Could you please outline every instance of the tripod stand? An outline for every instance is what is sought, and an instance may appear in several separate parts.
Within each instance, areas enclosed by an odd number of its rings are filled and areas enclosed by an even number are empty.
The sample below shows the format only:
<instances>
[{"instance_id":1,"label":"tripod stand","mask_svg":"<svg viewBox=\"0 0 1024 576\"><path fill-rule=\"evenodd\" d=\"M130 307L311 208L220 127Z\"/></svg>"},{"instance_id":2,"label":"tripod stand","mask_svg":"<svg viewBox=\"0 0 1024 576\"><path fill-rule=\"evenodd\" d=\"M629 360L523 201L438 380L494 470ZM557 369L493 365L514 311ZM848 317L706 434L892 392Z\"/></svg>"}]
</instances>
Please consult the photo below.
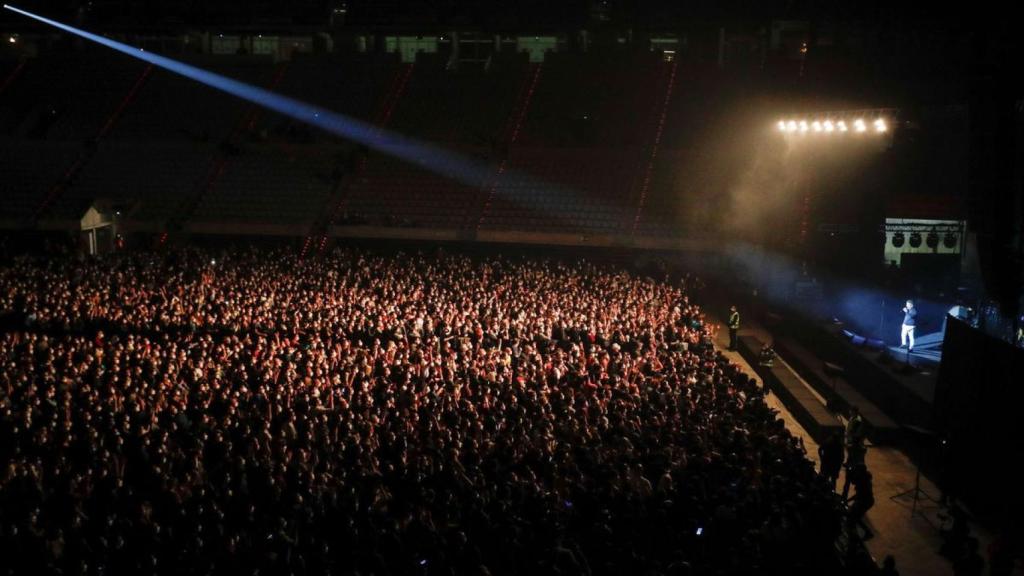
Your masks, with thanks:
<instances>
[{"instance_id":1,"label":"tripod stand","mask_svg":"<svg viewBox=\"0 0 1024 576\"><path fill-rule=\"evenodd\" d=\"M919 448L918 458L915 459L915 478L913 487L890 497L891 501L898 502L908 497L912 497L911 504L911 517L918 515L918 502L922 500L935 504L941 504L940 500L933 497L921 487L921 462L922 460ZM906 425L905 428L909 431L913 432L921 438L932 439L936 436L931 430L911 425ZM922 512L921 517L928 521Z\"/></svg>"}]
</instances>

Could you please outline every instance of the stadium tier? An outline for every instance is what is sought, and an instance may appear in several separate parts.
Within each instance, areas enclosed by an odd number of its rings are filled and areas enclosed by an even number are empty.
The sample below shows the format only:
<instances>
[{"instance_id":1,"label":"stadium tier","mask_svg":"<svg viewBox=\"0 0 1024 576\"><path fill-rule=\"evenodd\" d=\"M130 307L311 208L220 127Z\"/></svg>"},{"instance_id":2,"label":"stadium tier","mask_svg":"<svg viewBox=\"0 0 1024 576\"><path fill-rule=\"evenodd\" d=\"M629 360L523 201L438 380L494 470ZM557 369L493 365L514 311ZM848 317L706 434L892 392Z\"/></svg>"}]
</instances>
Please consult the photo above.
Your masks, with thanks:
<instances>
[{"instance_id":1,"label":"stadium tier","mask_svg":"<svg viewBox=\"0 0 1024 576\"><path fill-rule=\"evenodd\" d=\"M95 201L118 200L134 207L125 217L154 229L176 224L197 230L230 232L242 223L276 226L280 233L304 235L327 219L322 213L331 211L333 223L459 230L564 231L598 234L663 235L679 227L649 225L646 206L670 191L657 176L673 169L655 158L676 78L674 66L648 53L605 61L580 55L552 55L543 63L528 63L523 55L498 56L485 64L452 69L445 60L428 54L404 64L393 55L303 56L279 63L257 56L189 57L192 64L361 119L378 127L454 148L487 167L488 176L475 184L458 181L348 143L157 68L89 50L73 57L46 56L4 63L4 71L21 67L0 97L0 132L6 140L3 179L24 173L3 212L8 223L73 222ZM44 167L36 167L39 153L49 158Z\"/></svg>"}]
</instances>

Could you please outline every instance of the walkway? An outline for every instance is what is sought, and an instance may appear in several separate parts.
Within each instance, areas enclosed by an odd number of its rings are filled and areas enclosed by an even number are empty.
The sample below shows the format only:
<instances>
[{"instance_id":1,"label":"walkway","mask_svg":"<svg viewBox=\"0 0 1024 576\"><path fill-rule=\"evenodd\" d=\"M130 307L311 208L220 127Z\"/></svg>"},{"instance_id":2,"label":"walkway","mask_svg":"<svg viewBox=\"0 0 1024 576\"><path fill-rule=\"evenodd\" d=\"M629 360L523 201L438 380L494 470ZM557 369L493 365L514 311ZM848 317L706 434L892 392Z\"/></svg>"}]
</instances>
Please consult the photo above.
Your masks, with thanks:
<instances>
[{"instance_id":1,"label":"walkway","mask_svg":"<svg viewBox=\"0 0 1024 576\"><path fill-rule=\"evenodd\" d=\"M922 499L918 501L916 514L911 514L912 497L893 498L914 488L916 468L907 456L897 449L888 447L870 447L867 456L867 466L873 475L876 503L867 515L875 537L866 544L873 557L880 563L886 555L894 555L901 576L945 576L953 574L951 562L937 553L942 542L938 530L944 524L939 515L943 510L934 502ZM775 395L770 395L768 402L771 407L778 410L788 429L801 438L809 458L818 463L817 445ZM705 309L709 319L720 327L714 344L732 361L740 365L750 374L756 373L739 353L728 350L728 331L720 316ZM745 320L741 334L751 334L766 342L771 340L768 331L756 325ZM972 534L979 538L983 556L993 535L972 522ZM921 475L921 489L931 497L937 499L940 493L933 483ZM1014 574L1024 574L1024 570L1019 568ZM844 478L839 478L838 487L842 486Z\"/></svg>"}]
</instances>

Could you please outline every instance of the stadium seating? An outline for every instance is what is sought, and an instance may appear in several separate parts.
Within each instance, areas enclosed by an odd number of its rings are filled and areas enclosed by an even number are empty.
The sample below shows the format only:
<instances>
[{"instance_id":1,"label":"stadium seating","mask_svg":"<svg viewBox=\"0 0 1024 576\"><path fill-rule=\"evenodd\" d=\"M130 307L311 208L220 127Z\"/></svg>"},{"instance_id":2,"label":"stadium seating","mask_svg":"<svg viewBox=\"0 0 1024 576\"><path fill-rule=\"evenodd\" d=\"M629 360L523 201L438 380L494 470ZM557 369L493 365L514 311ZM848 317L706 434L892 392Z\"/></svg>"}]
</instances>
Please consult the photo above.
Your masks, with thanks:
<instances>
[{"instance_id":1,"label":"stadium seating","mask_svg":"<svg viewBox=\"0 0 1024 576\"><path fill-rule=\"evenodd\" d=\"M519 141L520 146L626 147L643 145L649 134L652 109L660 102L663 94L659 80L663 67L648 55L635 58L620 58L604 61L573 54L552 54L544 64L543 75L534 92Z\"/></svg>"},{"instance_id":2,"label":"stadium seating","mask_svg":"<svg viewBox=\"0 0 1024 576\"><path fill-rule=\"evenodd\" d=\"M517 149L512 152L509 167L504 174L496 177L490 208L482 215L481 228L524 229L540 231L555 231L562 230L612 233L621 227L623 213L628 211L628 191L636 170L636 152L627 150L551 149Z\"/></svg>"},{"instance_id":3,"label":"stadium seating","mask_svg":"<svg viewBox=\"0 0 1024 576\"><path fill-rule=\"evenodd\" d=\"M148 142L144 144L134 141L113 140L101 143L89 163L82 171L73 186L69 187L53 207L53 216L60 218L79 217L93 200L100 198L125 201L136 206L131 218L143 221L166 221L194 190L209 164L215 149L212 145L187 142Z\"/></svg>"},{"instance_id":4,"label":"stadium seating","mask_svg":"<svg viewBox=\"0 0 1024 576\"><path fill-rule=\"evenodd\" d=\"M397 59L390 55L341 58L331 58L318 55L298 55L294 61L287 63L276 89L280 93L371 123L381 106L381 100L388 89L398 67ZM298 133L311 135L315 132L297 124L292 120L276 113L263 113L251 132L258 136L289 138Z\"/></svg>"},{"instance_id":5,"label":"stadium seating","mask_svg":"<svg viewBox=\"0 0 1024 576\"><path fill-rule=\"evenodd\" d=\"M387 156L375 154L366 162L365 168L354 178L344 210L369 224L391 226L413 226L447 228L461 228L471 213L479 195L478 189Z\"/></svg>"},{"instance_id":6,"label":"stadium seating","mask_svg":"<svg viewBox=\"0 0 1024 576\"><path fill-rule=\"evenodd\" d=\"M138 205L131 218L159 223L175 217L210 224L221 218L234 223L248 218L305 224L338 207L361 223L382 226L675 237L711 209L685 135L669 133L696 130L691 72L670 76L671 67L655 54L622 54L607 58L551 53L542 64L529 63L523 54L501 54L489 61L452 67L442 55L421 54L415 63L401 63L396 54L300 55L285 63L255 56L185 56L189 63L465 153L492 166L489 178L472 186L371 151L356 162L338 159L336 138L157 68L144 77L145 66L121 57L87 52L29 59L0 97L0 133L20 142L54 140L68 143L51 157L62 160L36 168L33 153L4 148L9 161L0 170L4 179L29 169L34 174L6 187L21 200L7 203L5 214L30 215L78 156L85 160L44 216L67 220L97 198L125 198ZM112 117L116 120L101 142L86 145ZM341 161L349 176L330 199ZM135 84L141 86L118 116L113 116ZM666 109L668 78L674 78L675 91ZM0 71L12 71L19 63L6 60Z\"/></svg>"},{"instance_id":7,"label":"stadium seating","mask_svg":"<svg viewBox=\"0 0 1024 576\"><path fill-rule=\"evenodd\" d=\"M193 216L193 222L236 222L278 224L311 224L323 208L331 188L332 167L335 160L330 151L308 146L289 150L265 147L249 147L230 157L218 179L203 197Z\"/></svg>"},{"instance_id":8,"label":"stadium seating","mask_svg":"<svg viewBox=\"0 0 1024 576\"><path fill-rule=\"evenodd\" d=\"M164 70L155 70L131 106L113 129L110 137L117 138L156 140L184 140L216 143L226 138L237 128L249 105L233 97ZM195 62L195 64L232 78L259 86L266 85L273 78L274 70L269 60L255 57L233 57L228 61Z\"/></svg>"},{"instance_id":9,"label":"stadium seating","mask_svg":"<svg viewBox=\"0 0 1024 576\"><path fill-rule=\"evenodd\" d=\"M36 141L15 141L5 140L0 143L0 220L19 220L30 218L38 206L81 152L81 145L76 143L59 143Z\"/></svg>"},{"instance_id":10,"label":"stadium seating","mask_svg":"<svg viewBox=\"0 0 1024 576\"><path fill-rule=\"evenodd\" d=\"M446 63L435 58L423 57L413 66L403 96L394 108L389 126L395 130L433 141L468 143L474 145L488 145L499 139L515 104L515 98L527 72L525 63L518 59L495 62L486 71L477 69L456 71L449 70Z\"/></svg>"}]
</instances>

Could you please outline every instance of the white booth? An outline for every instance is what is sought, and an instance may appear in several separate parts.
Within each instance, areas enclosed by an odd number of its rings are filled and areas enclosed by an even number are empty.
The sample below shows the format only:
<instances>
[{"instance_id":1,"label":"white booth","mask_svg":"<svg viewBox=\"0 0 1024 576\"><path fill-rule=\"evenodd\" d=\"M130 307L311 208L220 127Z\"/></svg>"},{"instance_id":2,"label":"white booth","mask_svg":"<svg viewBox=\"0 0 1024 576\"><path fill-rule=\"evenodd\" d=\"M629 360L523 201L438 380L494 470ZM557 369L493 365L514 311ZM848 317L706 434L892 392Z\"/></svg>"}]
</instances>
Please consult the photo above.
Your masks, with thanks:
<instances>
[{"instance_id":1,"label":"white booth","mask_svg":"<svg viewBox=\"0 0 1024 576\"><path fill-rule=\"evenodd\" d=\"M93 203L80 220L80 226L83 244L89 255L95 255L108 253L114 251L117 232L116 211L111 208L105 208Z\"/></svg>"}]
</instances>

